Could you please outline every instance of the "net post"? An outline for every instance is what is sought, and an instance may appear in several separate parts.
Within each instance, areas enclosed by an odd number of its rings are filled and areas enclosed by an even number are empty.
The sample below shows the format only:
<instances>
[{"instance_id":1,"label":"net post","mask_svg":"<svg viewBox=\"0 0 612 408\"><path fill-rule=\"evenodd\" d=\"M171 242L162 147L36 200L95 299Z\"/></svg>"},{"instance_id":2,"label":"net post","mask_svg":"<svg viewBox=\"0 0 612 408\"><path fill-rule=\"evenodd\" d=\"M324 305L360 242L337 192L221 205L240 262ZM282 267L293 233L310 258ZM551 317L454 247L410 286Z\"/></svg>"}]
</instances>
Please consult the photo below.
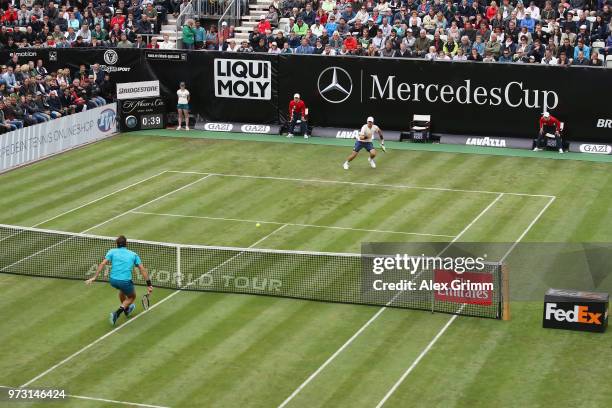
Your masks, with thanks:
<instances>
[{"instance_id":1,"label":"net post","mask_svg":"<svg viewBox=\"0 0 612 408\"><path fill-rule=\"evenodd\" d=\"M182 287L182 282L181 261L181 247L177 244L176 251L176 261L177 281L177 285L179 289Z\"/></svg>"},{"instance_id":2,"label":"net post","mask_svg":"<svg viewBox=\"0 0 612 408\"><path fill-rule=\"evenodd\" d=\"M435 291L433 287L435 283L435 270L432 270L431 287L431 312L432 314L435 313Z\"/></svg>"},{"instance_id":3,"label":"net post","mask_svg":"<svg viewBox=\"0 0 612 408\"><path fill-rule=\"evenodd\" d=\"M505 264L501 265L502 299L502 320L506 321L510 321L510 310L509 287L509 267Z\"/></svg>"}]
</instances>

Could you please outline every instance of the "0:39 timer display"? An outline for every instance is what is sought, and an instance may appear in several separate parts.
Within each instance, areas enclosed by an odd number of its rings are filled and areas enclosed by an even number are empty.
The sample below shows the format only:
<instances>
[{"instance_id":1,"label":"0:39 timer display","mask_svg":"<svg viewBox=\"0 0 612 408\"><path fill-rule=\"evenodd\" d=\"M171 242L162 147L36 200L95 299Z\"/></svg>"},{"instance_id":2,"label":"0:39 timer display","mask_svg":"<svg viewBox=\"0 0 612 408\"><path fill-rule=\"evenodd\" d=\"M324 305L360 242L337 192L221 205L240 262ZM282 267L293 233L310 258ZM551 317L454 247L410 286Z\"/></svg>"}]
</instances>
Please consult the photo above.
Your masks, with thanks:
<instances>
[{"instance_id":1,"label":"0:39 timer display","mask_svg":"<svg viewBox=\"0 0 612 408\"><path fill-rule=\"evenodd\" d=\"M156 129L164 127L164 121L162 112L155 114L141 115L141 129Z\"/></svg>"}]
</instances>

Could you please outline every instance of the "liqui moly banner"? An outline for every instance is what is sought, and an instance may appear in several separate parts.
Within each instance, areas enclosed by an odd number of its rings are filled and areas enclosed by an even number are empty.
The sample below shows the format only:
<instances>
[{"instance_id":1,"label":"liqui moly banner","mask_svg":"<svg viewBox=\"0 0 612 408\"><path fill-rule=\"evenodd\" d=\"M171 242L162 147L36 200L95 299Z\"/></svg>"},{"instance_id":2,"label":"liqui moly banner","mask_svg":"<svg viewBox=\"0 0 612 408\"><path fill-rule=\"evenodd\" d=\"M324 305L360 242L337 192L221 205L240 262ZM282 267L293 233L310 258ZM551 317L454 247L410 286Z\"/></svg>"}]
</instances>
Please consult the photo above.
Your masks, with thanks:
<instances>
[{"instance_id":1,"label":"liqui moly banner","mask_svg":"<svg viewBox=\"0 0 612 408\"><path fill-rule=\"evenodd\" d=\"M493 299L493 275L489 273L483 273L467 272L459 274L451 270L434 270L434 282L438 285L438 289L434 293L435 300L464 304L468 304L483 305L487 306L492 305ZM482 284L482 289L475 288L477 283Z\"/></svg>"}]
</instances>

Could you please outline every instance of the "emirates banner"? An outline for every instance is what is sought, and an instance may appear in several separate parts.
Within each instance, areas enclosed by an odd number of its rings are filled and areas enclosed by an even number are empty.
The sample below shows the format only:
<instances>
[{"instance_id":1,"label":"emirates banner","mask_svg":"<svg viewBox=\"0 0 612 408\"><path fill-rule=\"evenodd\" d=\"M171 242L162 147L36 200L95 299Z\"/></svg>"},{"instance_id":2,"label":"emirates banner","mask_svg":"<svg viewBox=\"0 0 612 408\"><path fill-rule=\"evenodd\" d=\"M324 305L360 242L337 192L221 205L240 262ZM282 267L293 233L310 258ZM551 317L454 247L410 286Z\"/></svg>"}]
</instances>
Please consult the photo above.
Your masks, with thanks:
<instances>
[{"instance_id":1,"label":"emirates banner","mask_svg":"<svg viewBox=\"0 0 612 408\"><path fill-rule=\"evenodd\" d=\"M283 124L286 119L288 103L296 92L301 94L309 109L309 123L316 128L357 129L371 115L384 130L407 131L414 114L431 115L432 133L495 138L533 138L537 135L539 117L543 111L548 111L565 123L564 136L567 140L598 144L612 143L612 112L609 101L612 90L612 70L587 67L559 67L536 64L514 64L432 61L412 59L391 59L364 57L326 57L315 55L277 55L207 51L112 49L94 49L32 49L0 52L0 58L7 62L15 52L20 63L40 59L52 70L67 66L76 71L80 64L90 65L98 63L103 71L109 72L112 83L159 80L162 99L169 108L176 105L178 84L183 80L190 91L192 112L211 122L232 123Z\"/></svg>"},{"instance_id":2,"label":"emirates banner","mask_svg":"<svg viewBox=\"0 0 612 408\"><path fill-rule=\"evenodd\" d=\"M476 289L468 287L466 289L467 284L472 283L489 284L493 287L493 274L487 273L479 273L465 272L461 274L455 272L451 270L434 270L434 280L438 287L435 288L434 295L435 300L463 304L492 305L493 289Z\"/></svg>"}]
</instances>

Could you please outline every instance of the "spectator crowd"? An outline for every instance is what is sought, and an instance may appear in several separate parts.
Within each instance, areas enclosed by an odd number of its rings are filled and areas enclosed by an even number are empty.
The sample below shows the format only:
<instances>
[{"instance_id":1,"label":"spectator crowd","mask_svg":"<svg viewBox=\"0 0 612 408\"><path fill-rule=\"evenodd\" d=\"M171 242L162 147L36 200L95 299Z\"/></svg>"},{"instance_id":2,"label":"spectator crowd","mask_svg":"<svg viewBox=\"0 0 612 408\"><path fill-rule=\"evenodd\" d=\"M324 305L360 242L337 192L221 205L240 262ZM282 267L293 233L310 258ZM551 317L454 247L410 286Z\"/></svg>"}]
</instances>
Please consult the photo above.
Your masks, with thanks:
<instances>
[{"instance_id":1,"label":"spectator crowd","mask_svg":"<svg viewBox=\"0 0 612 408\"><path fill-rule=\"evenodd\" d=\"M104 105L114 99L114 87L111 85L109 75L101 70L99 65L95 64L89 69L84 65L80 66L79 70L73 73L67 68L51 72L46 68L41 60L20 64L18 56L14 54L9 61L1 67L0 80L0 134L6 132L33 125L78 112Z\"/></svg>"},{"instance_id":2,"label":"spectator crowd","mask_svg":"<svg viewBox=\"0 0 612 408\"><path fill-rule=\"evenodd\" d=\"M177 15L187 7L191 7L188 0L11 0L0 0L0 46L5 49L12 49L33 47L42 48L97 47L147 48L176 48L176 44L165 35L163 42L159 43L153 37L160 33L162 24L166 23L168 14Z\"/></svg>"},{"instance_id":3,"label":"spectator crowd","mask_svg":"<svg viewBox=\"0 0 612 408\"><path fill-rule=\"evenodd\" d=\"M366 0L362 3L345 0L323 0L316 2L297 0L285 0L271 5L268 13L261 15L248 39L239 43L227 35L218 33L214 25L200 36L205 48L213 49L217 46L227 52L250 52L371 56L387 58L422 58L430 60L478 61L508 63L531 63L555 65L581 65L602 66L606 55L612 55L612 0L535 0L525 3L519 0L472 0L389 0ZM279 24L282 17L290 19L288 24ZM189 30L195 25L192 21L185 25ZM185 48L194 48L195 41Z\"/></svg>"}]
</instances>

